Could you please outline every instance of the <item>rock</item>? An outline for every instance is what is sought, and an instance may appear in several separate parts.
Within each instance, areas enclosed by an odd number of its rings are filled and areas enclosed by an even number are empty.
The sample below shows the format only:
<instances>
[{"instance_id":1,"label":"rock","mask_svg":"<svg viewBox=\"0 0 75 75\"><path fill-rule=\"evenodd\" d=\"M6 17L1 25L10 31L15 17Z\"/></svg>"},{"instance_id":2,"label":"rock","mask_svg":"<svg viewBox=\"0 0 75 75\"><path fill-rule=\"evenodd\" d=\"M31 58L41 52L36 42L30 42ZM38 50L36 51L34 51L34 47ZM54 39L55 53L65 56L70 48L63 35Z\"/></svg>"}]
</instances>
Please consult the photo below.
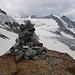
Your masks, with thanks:
<instances>
[{"instance_id":1,"label":"rock","mask_svg":"<svg viewBox=\"0 0 75 75\"><path fill-rule=\"evenodd\" d=\"M26 60L22 60L21 62L17 63L15 61L15 56L11 55L5 55L7 54L0 56L0 74L3 75L75 75L75 60L67 54L66 53L62 53L50 50L47 50L47 54L45 55L39 55L37 60L30 60L32 59Z\"/></svg>"},{"instance_id":2,"label":"rock","mask_svg":"<svg viewBox=\"0 0 75 75\"><path fill-rule=\"evenodd\" d=\"M24 53L23 52L21 53L15 57L16 63L21 62L24 58L23 57Z\"/></svg>"},{"instance_id":3,"label":"rock","mask_svg":"<svg viewBox=\"0 0 75 75\"><path fill-rule=\"evenodd\" d=\"M1 9L0 8L0 13L2 13L6 15L7 15L7 13Z\"/></svg>"},{"instance_id":4,"label":"rock","mask_svg":"<svg viewBox=\"0 0 75 75\"><path fill-rule=\"evenodd\" d=\"M11 54L11 51L7 51L6 54L6 55Z\"/></svg>"},{"instance_id":5,"label":"rock","mask_svg":"<svg viewBox=\"0 0 75 75\"><path fill-rule=\"evenodd\" d=\"M35 58L37 54L37 51L32 49L33 48L28 48L25 54L25 57L28 57L32 59L36 59Z\"/></svg>"}]
</instances>

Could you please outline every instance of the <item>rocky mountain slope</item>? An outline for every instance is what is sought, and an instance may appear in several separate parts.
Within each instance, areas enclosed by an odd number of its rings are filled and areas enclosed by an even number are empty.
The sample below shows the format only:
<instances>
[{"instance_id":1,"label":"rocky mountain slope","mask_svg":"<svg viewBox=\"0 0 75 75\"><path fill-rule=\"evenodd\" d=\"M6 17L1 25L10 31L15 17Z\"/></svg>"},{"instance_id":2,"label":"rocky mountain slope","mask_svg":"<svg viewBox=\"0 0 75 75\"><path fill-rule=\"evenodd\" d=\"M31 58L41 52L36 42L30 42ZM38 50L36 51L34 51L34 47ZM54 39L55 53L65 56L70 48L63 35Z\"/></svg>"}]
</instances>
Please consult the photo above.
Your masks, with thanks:
<instances>
[{"instance_id":1,"label":"rocky mountain slope","mask_svg":"<svg viewBox=\"0 0 75 75\"><path fill-rule=\"evenodd\" d=\"M8 16L6 12L0 9L0 24L5 24L5 22L10 22L11 23L16 22L12 17Z\"/></svg>"},{"instance_id":2,"label":"rocky mountain slope","mask_svg":"<svg viewBox=\"0 0 75 75\"><path fill-rule=\"evenodd\" d=\"M19 25L16 21L16 20L9 16L8 16L6 12L0 9L0 28L1 28L14 32L18 32L19 28L18 30Z\"/></svg>"},{"instance_id":3,"label":"rocky mountain slope","mask_svg":"<svg viewBox=\"0 0 75 75\"><path fill-rule=\"evenodd\" d=\"M0 8L0 13L7 15L7 13L1 9Z\"/></svg>"},{"instance_id":4,"label":"rocky mountain slope","mask_svg":"<svg viewBox=\"0 0 75 75\"><path fill-rule=\"evenodd\" d=\"M75 28L75 22L71 20L64 15L60 18L63 20L68 24L68 28Z\"/></svg>"},{"instance_id":5,"label":"rocky mountain slope","mask_svg":"<svg viewBox=\"0 0 75 75\"><path fill-rule=\"evenodd\" d=\"M15 57L11 55L6 55L0 56L0 74L3 75L75 75L75 60L72 59L68 54L64 53L60 53L55 51L45 49L47 50L47 54L45 55L40 55L38 59L36 60L24 60L19 63L16 63L15 61Z\"/></svg>"}]
</instances>

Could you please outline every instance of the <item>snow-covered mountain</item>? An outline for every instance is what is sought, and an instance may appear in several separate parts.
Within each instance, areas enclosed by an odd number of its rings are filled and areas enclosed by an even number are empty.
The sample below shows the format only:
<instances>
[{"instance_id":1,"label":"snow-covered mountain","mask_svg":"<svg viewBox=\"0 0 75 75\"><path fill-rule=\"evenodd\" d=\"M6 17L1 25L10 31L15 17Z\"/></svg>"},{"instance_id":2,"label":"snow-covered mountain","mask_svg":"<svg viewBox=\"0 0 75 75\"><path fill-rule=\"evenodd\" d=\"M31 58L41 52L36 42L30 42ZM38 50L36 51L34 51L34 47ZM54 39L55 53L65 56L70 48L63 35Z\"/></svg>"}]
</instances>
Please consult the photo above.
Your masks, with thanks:
<instances>
[{"instance_id":1,"label":"snow-covered mountain","mask_svg":"<svg viewBox=\"0 0 75 75\"><path fill-rule=\"evenodd\" d=\"M62 52L70 54L74 59L75 57L75 30L71 25L70 27L67 20L66 22L65 18L67 18L62 16L61 18L55 15L51 15L43 17L37 17L34 15L28 18L15 18L13 19L7 15L2 13L0 13L0 54L1 52L0 56L1 55L7 51L5 50L9 50L11 46L15 43L15 39L17 38L17 34L12 32L9 32L11 31L9 30L14 31L13 29L17 29L18 30L20 25L19 24L23 23L27 20L30 20L34 25L35 23L36 33L38 36L40 40L39 41L45 45L43 46L49 49L54 50L61 52ZM74 27L74 24L73 25Z\"/></svg>"},{"instance_id":2,"label":"snow-covered mountain","mask_svg":"<svg viewBox=\"0 0 75 75\"><path fill-rule=\"evenodd\" d=\"M75 22L71 20L64 15L60 18L65 21L68 25L67 27L70 28L75 28Z\"/></svg>"},{"instance_id":3,"label":"snow-covered mountain","mask_svg":"<svg viewBox=\"0 0 75 75\"><path fill-rule=\"evenodd\" d=\"M16 40L17 34L15 33L12 32L16 32L20 29L18 28L19 26L19 25L16 21L16 20L9 16L8 16L6 12L0 9L0 55L4 54L7 50L9 50L11 46L15 43L15 38ZM10 33L10 31L11 31L11 32Z\"/></svg>"},{"instance_id":4,"label":"snow-covered mountain","mask_svg":"<svg viewBox=\"0 0 75 75\"><path fill-rule=\"evenodd\" d=\"M0 24L5 24L5 22L10 22L11 23L16 22L12 17L8 16L6 12L0 9Z\"/></svg>"},{"instance_id":5,"label":"snow-covered mountain","mask_svg":"<svg viewBox=\"0 0 75 75\"><path fill-rule=\"evenodd\" d=\"M32 15L31 18L38 18L34 15Z\"/></svg>"},{"instance_id":6,"label":"snow-covered mountain","mask_svg":"<svg viewBox=\"0 0 75 75\"><path fill-rule=\"evenodd\" d=\"M20 29L18 29L19 25L16 21L16 20L6 14L6 12L0 9L0 28L1 28L11 31L16 32Z\"/></svg>"},{"instance_id":7,"label":"snow-covered mountain","mask_svg":"<svg viewBox=\"0 0 75 75\"><path fill-rule=\"evenodd\" d=\"M60 52L68 53L69 54L73 57L75 58L75 32L74 28L68 27L68 23L66 22L61 18L55 15L51 15L47 16L38 18L16 18L16 21L20 23L22 23L26 20L31 20L31 22L35 24L36 30L36 32L38 36L40 39L39 41L43 43L46 48L47 46L47 48L52 50L56 50Z\"/></svg>"}]
</instances>

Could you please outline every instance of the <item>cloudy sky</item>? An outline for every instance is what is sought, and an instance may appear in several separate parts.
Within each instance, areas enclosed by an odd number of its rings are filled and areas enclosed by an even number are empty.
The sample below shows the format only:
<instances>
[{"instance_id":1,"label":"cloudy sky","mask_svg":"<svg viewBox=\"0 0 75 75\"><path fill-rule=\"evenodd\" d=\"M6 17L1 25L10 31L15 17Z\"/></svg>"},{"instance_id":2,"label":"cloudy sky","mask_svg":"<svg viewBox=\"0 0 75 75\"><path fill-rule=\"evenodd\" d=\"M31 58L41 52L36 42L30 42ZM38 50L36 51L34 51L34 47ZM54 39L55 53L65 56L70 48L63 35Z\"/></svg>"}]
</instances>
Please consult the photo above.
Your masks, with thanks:
<instances>
[{"instance_id":1,"label":"cloudy sky","mask_svg":"<svg viewBox=\"0 0 75 75\"><path fill-rule=\"evenodd\" d=\"M6 11L7 13L8 14L14 16L26 16L33 15L33 14L37 16L43 16L53 14L60 16L65 15L70 18L74 20L75 20L75 0L0 0L0 8Z\"/></svg>"}]
</instances>

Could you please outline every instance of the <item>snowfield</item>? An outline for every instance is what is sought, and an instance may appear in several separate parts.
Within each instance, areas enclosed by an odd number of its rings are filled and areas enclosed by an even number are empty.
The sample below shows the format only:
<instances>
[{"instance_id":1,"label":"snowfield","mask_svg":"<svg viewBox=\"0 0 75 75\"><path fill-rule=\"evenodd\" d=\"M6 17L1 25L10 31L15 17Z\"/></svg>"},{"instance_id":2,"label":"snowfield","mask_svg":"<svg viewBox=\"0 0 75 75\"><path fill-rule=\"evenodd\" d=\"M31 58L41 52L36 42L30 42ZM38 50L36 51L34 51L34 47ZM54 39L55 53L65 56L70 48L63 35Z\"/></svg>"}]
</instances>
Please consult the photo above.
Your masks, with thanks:
<instances>
[{"instance_id":1,"label":"snowfield","mask_svg":"<svg viewBox=\"0 0 75 75\"><path fill-rule=\"evenodd\" d=\"M0 38L0 55L4 55L3 54L7 52L5 51L7 51L14 45L15 41L16 37L17 39L17 34L16 34L12 32L10 32L4 29L0 28L0 34L2 34L8 37L8 39L6 38L7 39Z\"/></svg>"},{"instance_id":2,"label":"snowfield","mask_svg":"<svg viewBox=\"0 0 75 75\"><path fill-rule=\"evenodd\" d=\"M35 23L36 33L38 36L40 40L39 40L42 44L43 42L44 47L49 48L47 49L53 50L64 53L68 53L69 55L75 59L75 51L71 50L69 46L69 45L64 44L64 43L59 41L59 40L56 39L56 37L62 37L63 36L64 37L70 39L74 39L74 37L72 35L64 33L63 31L61 32L60 32L62 36L58 35L54 33L54 32L58 30L59 26L57 22L53 19L39 19L25 18L21 18L23 19L19 18L14 19L21 24L22 23L26 20L30 20L34 25ZM66 24L64 21L62 22L65 24ZM61 21L62 21L62 20L61 19ZM72 32L72 29L71 30ZM55 37L55 38L54 39L54 37Z\"/></svg>"},{"instance_id":3,"label":"snowfield","mask_svg":"<svg viewBox=\"0 0 75 75\"><path fill-rule=\"evenodd\" d=\"M52 32L45 31L46 26L45 28L43 25L40 29L40 27L37 27L36 30L36 34L39 36L40 40L39 40L42 44L43 42L44 47L49 48L47 49L54 50L60 52L67 53L75 59L75 52L71 50L68 46L60 42L56 39L51 38L54 36L58 36L57 35L50 33ZM41 29L43 27L44 29L43 30ZM66 36L66 35L65 34L65 36Z\"/></svg>"}]
</instances>

